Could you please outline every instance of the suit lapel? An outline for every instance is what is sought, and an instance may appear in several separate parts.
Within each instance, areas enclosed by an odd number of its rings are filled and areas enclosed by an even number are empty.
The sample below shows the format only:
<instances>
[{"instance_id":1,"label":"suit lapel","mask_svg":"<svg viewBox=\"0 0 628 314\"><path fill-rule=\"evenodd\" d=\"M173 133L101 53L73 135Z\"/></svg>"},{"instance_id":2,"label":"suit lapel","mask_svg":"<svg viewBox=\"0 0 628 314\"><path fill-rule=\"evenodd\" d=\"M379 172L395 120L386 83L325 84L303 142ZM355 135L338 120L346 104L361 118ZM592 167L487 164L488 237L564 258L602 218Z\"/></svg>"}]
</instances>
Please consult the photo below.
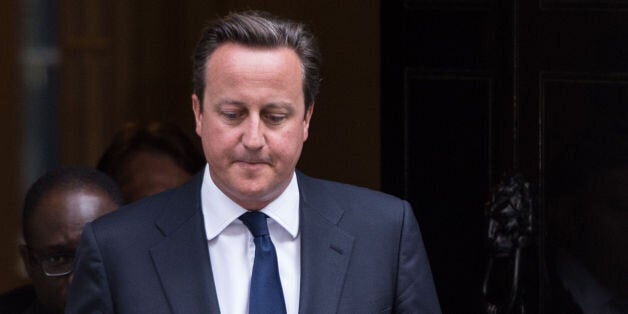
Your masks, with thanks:
<instances>
[{"instance_id":1,"label":"suit lapel","mask_svg":"<svg viewBox=\"0 0 628 314\"><path fill-rule=\"evenodd\" d=\"M151 249L151 254L165 294L174 313L220 313L211 268L200 202L200 188L202 180L202 174L197 176L177 191L165 206L164 214L156 221L156 225L164 236L164 240Z\"/></svg>"},{"instance_id":2,"label":"suit lapel","mask_svg":"<svg viewBox=\"0 0 628 314\"><path fill-rule=\"evenodd\" d=\"M220 313L210 262L200 202L200 188L203 174L199 174L188 183L179 189L165 206L164 214L155 222L165 239L151 249L151 254L166 296L174 313ZM354 238L337 226L343 214L342 207L330 198L322 185L298 172L298 179L301 198L300 202L301 240L301 268L300 313L336 313L352 251Z\"/></svg>"},{"instance_id":3,"label":"suit lapel","mask_svg":"<svg viewBox=\"0 0 628 314\"><path fill-rule=\"evenodd\" d=\"M300 313L336 313L353 246L354 237L337 226L342 216L343 212L340 206L327 197L325 191L319 190L321 187L308 178L299 173L298 179L301 196L300 212L301 210L301 270Z\"/></svg>"}]
</instances>

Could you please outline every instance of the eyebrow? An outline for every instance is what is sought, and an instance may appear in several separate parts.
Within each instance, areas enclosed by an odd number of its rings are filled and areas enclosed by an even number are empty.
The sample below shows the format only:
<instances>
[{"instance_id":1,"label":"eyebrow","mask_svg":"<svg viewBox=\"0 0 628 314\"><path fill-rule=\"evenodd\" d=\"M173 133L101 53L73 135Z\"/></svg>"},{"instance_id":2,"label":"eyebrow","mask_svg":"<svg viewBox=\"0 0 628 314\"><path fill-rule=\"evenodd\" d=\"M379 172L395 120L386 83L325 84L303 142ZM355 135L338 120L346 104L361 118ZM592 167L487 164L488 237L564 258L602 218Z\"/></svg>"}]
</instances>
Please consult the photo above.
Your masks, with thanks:
<instances>
[{"instance_id":1,"label":"eyebrow","mask_svg":"<svg viewBox=\"0 0 628 314\"><path fill-rule=\"evenodd\" d=\"M290 102L284 102L280 101L278 102L272 102L262 105L262 110L265 109L285 109L291 112L295 110L294 109ZM219 101L214 104L215 107L219 107L227 105L233 105L238 106L247 107L246 103L245 102L229 99L225 99Z\"/></svg>"},{"instance_id":2,"label":"eyebrow","mask_svg":"<svg viewBox=\"0 0 628 314\"><path fill-rule=\"evenodd\" d=\"M71 247L71 245L65 244L55 244L47 246L46 246L39 248L34 248L30 245L29 248L39 255L45 255L62 253L66 253L75 252L76 248Z\"/></svg>"},{"instance_id":3,"label":"eyebrow","mask_svg":"<svg viewBox=\"0 0 628 314\"><path fill-rule=\"evenodd\" d=\"M264 104L263 109L268 109L266 108L273 109L285 109L289 111L293 111L294 110L290 103L284 102L274 102L272 103Z\"/></svg>"},{"instance_id":4,"label":"eyebrow","mask_svg":"<svg viewBox=\"0 0 628 314\"><path fill-rule=\"evenodd\" d=\"M221 100L213 104L217 107L227 105L232 105L245 106L245 103L243 102L230 99L223 99L225 100Z\"/></svg>"}]
</instances>

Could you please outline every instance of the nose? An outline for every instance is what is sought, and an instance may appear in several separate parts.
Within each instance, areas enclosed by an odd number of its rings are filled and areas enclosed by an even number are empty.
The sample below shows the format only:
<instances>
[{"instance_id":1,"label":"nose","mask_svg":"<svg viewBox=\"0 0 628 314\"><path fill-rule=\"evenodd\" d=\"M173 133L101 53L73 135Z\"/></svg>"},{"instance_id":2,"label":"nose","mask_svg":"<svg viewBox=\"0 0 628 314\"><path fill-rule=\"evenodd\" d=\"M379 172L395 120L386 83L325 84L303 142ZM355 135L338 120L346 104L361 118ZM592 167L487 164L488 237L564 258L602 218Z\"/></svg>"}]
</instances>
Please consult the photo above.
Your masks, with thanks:
<instances>
[{"instance_id":1,"label":"nose","mask_svg":"<svg viewBox=\"0 0 628 314\"><path fill-rule=\"evenodd\" d=\"M264 126L259 117L251 117L245 127L244 133L242 137L242 142L245 148L249 150L258 150L262 148L265 144Z\"/></svg>"}]
</instances>

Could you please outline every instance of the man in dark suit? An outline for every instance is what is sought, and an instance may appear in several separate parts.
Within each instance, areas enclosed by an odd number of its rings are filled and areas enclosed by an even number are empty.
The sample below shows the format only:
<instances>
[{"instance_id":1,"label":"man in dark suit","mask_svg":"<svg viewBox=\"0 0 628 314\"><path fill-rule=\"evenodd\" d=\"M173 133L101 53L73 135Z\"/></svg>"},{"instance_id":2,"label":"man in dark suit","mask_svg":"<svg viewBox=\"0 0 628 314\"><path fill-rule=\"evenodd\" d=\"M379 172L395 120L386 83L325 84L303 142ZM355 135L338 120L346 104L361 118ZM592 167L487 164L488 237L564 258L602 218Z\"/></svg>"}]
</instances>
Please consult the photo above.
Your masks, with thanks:
<instances>
[{"instance_id":1,"label":"man in dark suit","mask_svg":"<svg viewBox=\"0 0 628 314\"><path fill-rule=\"evenodd\" d=\"M182 187L139 201L85 227L68 304L69 313L441 313L417 222L408 203L392 196L362 188L311 178L295 170L308 130L318 89L320 57L313 36L303 25L258 12L232 14L209 25L202 35L195 52L193 108L197 134L201 137L207 164L206 169Z\"/></svg>"}]
</instances>

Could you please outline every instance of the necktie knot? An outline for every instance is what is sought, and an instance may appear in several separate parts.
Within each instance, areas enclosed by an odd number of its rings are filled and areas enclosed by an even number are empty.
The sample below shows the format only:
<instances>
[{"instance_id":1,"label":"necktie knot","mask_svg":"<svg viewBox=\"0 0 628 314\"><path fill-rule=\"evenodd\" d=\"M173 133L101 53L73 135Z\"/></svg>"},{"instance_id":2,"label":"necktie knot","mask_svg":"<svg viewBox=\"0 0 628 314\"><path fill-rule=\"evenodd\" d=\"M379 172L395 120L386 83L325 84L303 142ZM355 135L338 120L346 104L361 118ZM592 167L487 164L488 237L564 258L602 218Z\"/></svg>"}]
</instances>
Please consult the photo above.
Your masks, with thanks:
<instances>
[{"instance_id":1,"label":"necktie knot","mask_svg":"<svg viewBox=\"0 0 628 314\"><path fill-rule=\"evenodd\" d=\"M255 237L265 236L269 235L268 227L266 221L267 217L264 213L257 211L249 211L240 216L239 218L247 227L251 233Z\"/></svg>"}]
</instances>

